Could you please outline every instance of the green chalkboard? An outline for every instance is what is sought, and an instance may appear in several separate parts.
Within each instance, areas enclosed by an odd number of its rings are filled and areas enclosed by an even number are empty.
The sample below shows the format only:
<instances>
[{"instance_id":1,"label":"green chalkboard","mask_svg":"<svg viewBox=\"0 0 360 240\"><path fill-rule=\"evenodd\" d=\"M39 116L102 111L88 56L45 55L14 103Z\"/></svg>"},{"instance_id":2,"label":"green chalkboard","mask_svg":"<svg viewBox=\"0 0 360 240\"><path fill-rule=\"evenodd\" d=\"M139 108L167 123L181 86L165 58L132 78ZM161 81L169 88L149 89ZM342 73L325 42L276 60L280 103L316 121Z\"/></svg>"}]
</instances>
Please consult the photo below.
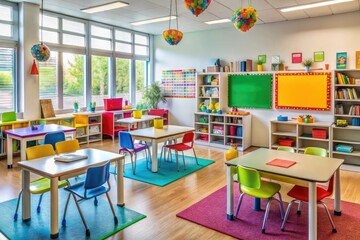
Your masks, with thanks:
<instances>
[{"instance_id":1,"label":"green chalkboard","mask_svg":"<svg viewBox=\"0 0 360 240\"><path fill-rule=\"evenodd\" d=\"M228 103L229 107L249 108L253 108L272 109L272 74L253 74L251 75L229 75L228 80Z\"/></svg>"}]
</instances>

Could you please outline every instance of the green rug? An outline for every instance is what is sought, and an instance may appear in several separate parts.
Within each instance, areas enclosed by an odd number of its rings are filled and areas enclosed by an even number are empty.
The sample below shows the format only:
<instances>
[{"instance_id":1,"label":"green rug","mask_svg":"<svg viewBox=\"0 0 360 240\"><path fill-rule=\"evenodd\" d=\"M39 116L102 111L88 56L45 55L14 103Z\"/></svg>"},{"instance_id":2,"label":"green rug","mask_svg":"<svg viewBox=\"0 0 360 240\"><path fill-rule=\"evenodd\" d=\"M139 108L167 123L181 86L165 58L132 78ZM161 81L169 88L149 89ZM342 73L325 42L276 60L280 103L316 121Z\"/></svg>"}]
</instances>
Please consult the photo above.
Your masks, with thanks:
<instances>
[{"instance_id":1,"label":"green rug","mask_svg":"<svg viewBox=\"0 0 360 240\"><path fill-rule=\"evenodd\" d=\"M197 165L194 157L190 156L185 156L186 170L184 170L182 157L183 156L179 155L179 171L177 171L176 164L176 158L174 154L172 157L172 161L165 161L159 157L159 161L160 165L157 173L152 173L150 169L151 169L151 164L149 164L149 169L146 168L146 163L145 158L136 161L136 175L133 175L131 163L125 164L124 169L124 177L147 183L162 187L171 183L181 178L199 170L215 162L214 160L210 160L206 159L198 158L199 165ZM114 173L114 167L112 167L110 172Z\"/></svg>"},{"instance_id":2,"label":"green rug","mask_svg":"<svg viewBox=\"0 0 360 240\"><path fill-rule=\"evenodd\" d=\"M98 207L94 206L93 199L79 202L81 208L90 231L90 237L86 237L85 233L85 229L73 198L71 198L68 208L66 220L67 223L65 227L61 225L67 194L64 190L59 190L59 239L104 239L110 236L132 224L146 217L145 215L139 213L126 208L114 205L115 210L118 220L118 224L114 225L113 215L110 207L106 199L98 198ZM31 212L31 221L26 222L22 222L21 204L19 208L19 219L14 223L13 218L17 199L13 199L5 202L0 203L0 232L10 239L25 239L29 240L50 239L50 193L45 193L43 199L41 206L41 212L37 214L36 209L38 201L40 195L32 195L31 198L32 207Z\"/></svg>"}]
</instances>

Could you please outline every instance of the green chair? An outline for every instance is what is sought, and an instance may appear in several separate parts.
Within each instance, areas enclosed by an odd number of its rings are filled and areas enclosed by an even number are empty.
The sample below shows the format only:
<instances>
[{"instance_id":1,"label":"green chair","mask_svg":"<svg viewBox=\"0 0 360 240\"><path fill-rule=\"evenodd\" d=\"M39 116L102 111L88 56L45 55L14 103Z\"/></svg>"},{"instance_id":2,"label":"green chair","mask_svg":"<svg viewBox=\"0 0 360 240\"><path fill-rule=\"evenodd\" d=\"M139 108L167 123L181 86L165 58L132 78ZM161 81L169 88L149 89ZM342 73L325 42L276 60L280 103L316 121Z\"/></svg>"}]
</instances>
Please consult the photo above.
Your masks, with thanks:
<instances>
[{"instance_id":1,"label":"green chair","mask_svg":"<svg viewBox=\"0 0 360 240\"><path fill-rule=\"evenodd\" d=\"M281 218L283 219L284 215L284 212L281 195L279 191L281 187L279 184L265 181L262 181L260 174L257 170L240 166L237 167L238 174L239 190L242 192L239 198L235 216L237 217L241 204L244 194L257 198L264 199L269 199L267 204L262 227L262 233L265 233L265 227L266 221L268 216L271 203L273 199L279 201L280 207ZM279 200L273 197L277 192Z\"/></svg>"},{"instance_id":2,"label":"green chair","mask_svg":"<svg viewBox=\"0 0 360 240\"><path fill-rule=\"evenodd\" d=\"M16 113L13 111L9 112L3 112L1 116L1 121L4 122L9 122L16 121Z\"/></svg>"},{"instance_id":3,"label":"green chair","mask_svg":"<svg viewBox=\"0 0 360 240\"><path fill-rule=\"evenodd\" d=\"M295 153L295 149L292 147L283 146L279 146L277 149L277 150L290 152Z\"/></svg>"},{"instance_id":4,"label":"green chair","mask_svg":"<svg viewBox=\"0 0 360 240\"><path fill-rule=\"evenodd\" d=\"M328 155L327 150L322 148L316 147L307 147L304 152L304 154L314 155L318 156L327 157Z\"/></svg>"}]
</instances>

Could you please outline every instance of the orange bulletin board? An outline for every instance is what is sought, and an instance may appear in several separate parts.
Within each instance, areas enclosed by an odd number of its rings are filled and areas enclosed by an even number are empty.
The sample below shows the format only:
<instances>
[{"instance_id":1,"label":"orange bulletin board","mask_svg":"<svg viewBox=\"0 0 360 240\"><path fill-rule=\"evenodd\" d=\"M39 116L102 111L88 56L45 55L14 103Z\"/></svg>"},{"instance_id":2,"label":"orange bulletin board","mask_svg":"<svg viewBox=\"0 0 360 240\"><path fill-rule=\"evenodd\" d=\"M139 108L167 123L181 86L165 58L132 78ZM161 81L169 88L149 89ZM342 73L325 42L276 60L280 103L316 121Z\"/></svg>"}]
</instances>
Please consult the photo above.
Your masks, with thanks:
<instances>
[{"instance_id":1,"label":"orange bulletin board","mask_svg":"<svg viewBox=\"0 0 360 240\"><path fill-rule=\"evenodd\" d=\"M275 79L275 109L313 110L324 111L330 111L330 106L331 96L330 92L331 84L331 72L320 72L318 73L282 73L276 74Z\"/></svg>"}]
</instances>

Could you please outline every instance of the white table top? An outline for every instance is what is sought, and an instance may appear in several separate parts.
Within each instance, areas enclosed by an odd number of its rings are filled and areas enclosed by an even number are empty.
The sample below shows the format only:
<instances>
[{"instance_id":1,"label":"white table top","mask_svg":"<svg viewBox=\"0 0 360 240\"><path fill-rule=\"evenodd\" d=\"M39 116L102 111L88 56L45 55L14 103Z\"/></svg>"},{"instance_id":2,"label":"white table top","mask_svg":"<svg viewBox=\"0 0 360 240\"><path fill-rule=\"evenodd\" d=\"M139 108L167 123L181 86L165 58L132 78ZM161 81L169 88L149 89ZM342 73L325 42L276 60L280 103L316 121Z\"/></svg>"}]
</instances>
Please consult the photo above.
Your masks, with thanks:
<instances>
[{"instance_id":1,"label":"white table top","mask_svg":"<svg viewBox=\"0 0 360 240\"><path fill-rule=\"evenodd\" d=\"M86 159L66 163L57 161L54 160L54 156L45 157L28 161L22 161L17 164L22 168L36 173L42 176L53 178L69 174L86 169L90 166L95 166L105 162L109 160L114 160L123 159L125 156L118 154L101 150L88 148L89 149L82 149L73 153L81 155L86 155L89 157Z\"/></svg>"},{"instance_id":2,"label":"white table top","mask_svg":"<svg viewBox=\"0 0 360 240\"><path fill-rule=\"evenodd\" d=\"M140 118L132 118L134 117L128 118L124 118L116 120L116 122L121 123L125 123L129 124L141 122L148 121L152 120L156 118L160 118L158 116L146 115L142 115L142 117Z\"/></svg>"},{"instance_id":3,"label":"white table top","mask_svg":"<svg viewBox=\"0 0 360 240\"><path fill-rule=\"evenodd\" d=\"M130 134L133 136L149 138L154 139L162 138L171 136L188 132L196 130L192 127L188 127L172 125L166 125L161 129L155 129L154 127L148 128L139 129L134 131L130 131Z\"/></svg>"},{"instance_id":4,"label":"white table top","mask_svg":"<svg viewBox=\"0 0 360 240\"><path fill-rule=\"evenodd\" d=\"M330 180L331 177L334 173L342 164L344 160L335 158L321 157L312 155L296 153L290 153L290 152L261 148L252 152L226 162L227 165L237 166L238 165L256 169L263 172L271 173L307 181L314 182L320 182L324 183ZM276 166L268 165L266 163L276 158L294 161L297 163L287 168L280 167Z\"/></svg>"}]
</instances>

